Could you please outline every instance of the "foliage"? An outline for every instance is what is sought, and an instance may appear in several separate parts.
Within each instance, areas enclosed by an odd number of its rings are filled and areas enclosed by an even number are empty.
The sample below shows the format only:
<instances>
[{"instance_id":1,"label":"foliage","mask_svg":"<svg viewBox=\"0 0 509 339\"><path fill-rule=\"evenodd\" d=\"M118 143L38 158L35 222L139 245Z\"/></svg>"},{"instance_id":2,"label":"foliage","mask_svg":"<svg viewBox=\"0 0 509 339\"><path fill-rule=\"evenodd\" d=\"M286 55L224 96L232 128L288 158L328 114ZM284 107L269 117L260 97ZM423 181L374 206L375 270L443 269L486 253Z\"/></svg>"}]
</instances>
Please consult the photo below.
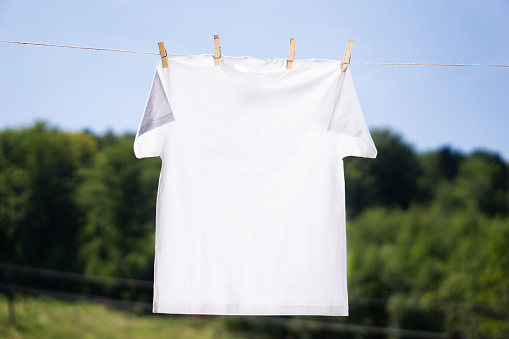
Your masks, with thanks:
<instances>
[{"instance_id":1,"label":"foliage","mask_svg":"<svg viewBox=\"0 0 509 339\"><path fill-rule=\"evenodd\" d=\"M383 301L384 309L379 318L384 325L410 329L445 331L456 331L471 337L507 337L509 333L507 322L509 318L509 287L503 280L509 275L509 261L506 254L509 241L509 218L490 218L475 209L451 212L438 206L425 207L414 206L404 212L379 208L366 210L350 224L348 229L349 249L349 275L350 297L354 300ZM370 313L354 315L360 318L369 317Z\"/></svg>"},{"instance_id":2,"label":"foliage","mask_svg":"<svg viewBox=\"0 0 509 339\"><path fill-rule=\"evenodd\" d=\"M388 130L374 130L372 135L378 151L376 160L356 158L345 158L346 203L350 214L355 215L365 208L372 206L382 206L398 208L407 208L417 195L418 179L421 171L417 156L412 147L404 142L401 136Z\"/></svg>"},{"instance_id":3,"label":"foliage","mask_svg":"<svg viewBox=\"0 0 509 339\"><path fill-rule=\"evenodd\" d=\"M95 141L90 136L80 133L63 133L41 122L30 128L15 131L10 129L0 134L0 233L1 244L0 257L1 261L72 270L78 269L77 262L69 253L73 253L78 246L77 237L82 219L82 212L76 204L76 191L81 182L79 169L90 164L95 148Z\"/></svg>"},{"instance_id":4,"label":"foliage","mask_svg":"<svg viewBox=\"0 0 509 339\"><path fill-rule=\"evenodd\" d=\"M111 136L107 135L108 142L101 142L105 146L95 156L93 165L83 170L84 180L78 191L80 205L86 213L86 221L79 238L82 244L78 254L84 263L84 269L86 273L97 275L152 279L152 267L154 251L154 228L157 181L157 172L160 165L157 161L140 162L135 159L132 148L133 136L127 135L111 140Z\"/></svg>"},{"instance_id":5,"label":"foliage","mask_svg":"<svg viewBox=\"0 0 509 339\"><path fill-rule=\"evenodd\" d=\"M376 326L454 333L470 337L509 338L509 283L509 258L506 253L509 245L509 167L498 154L485 150L479 150L466 154L446 146L435 151L419 154L400 135L388 130L374 130L372 135L378 150L377 160L345 158L345 173L348 222L348 264L350 317L330 321ZM98 275L152 280L153 271L155 207L160 158L137 160L133 152L134 134L116 135L110 132L98 136L88 132L64 132L40 122L28 128L0 131L0 262ZM285 331L275 326L261 326L257 331L277 336L319 337L318 332ZM132 290L110 290L110 297L140 299L147 297ZM42 288L61 288L52 281L31 281ZM246 326L238 319L225 324L233 328ZM60 323L74 323L61 318ZM45 328L40 323L33 328ZM368 337L357 333L356 338Z\"/></svg>"}]
</instances>

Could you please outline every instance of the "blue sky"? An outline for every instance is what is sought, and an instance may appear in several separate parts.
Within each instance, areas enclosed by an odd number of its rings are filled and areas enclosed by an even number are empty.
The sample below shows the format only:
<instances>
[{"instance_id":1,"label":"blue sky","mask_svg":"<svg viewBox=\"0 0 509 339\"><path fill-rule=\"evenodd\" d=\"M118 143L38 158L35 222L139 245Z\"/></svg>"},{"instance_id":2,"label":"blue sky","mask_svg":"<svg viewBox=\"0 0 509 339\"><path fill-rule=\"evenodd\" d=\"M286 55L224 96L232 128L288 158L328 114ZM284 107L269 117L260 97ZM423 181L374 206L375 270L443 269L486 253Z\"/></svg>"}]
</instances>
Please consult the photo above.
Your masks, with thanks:
<instances>
[{"instance_id":1,"label":"blue sky","mask_svg":"<svg viewBox=\"0 0 509 339\"><path fill-rule=\"evenodd\" d=\"M132 0L70 1L25 1L1 0L0 5L0 39L157 52L157 41L164 40L168 53L193 54L213 54L213 34L220 35L222 54L230 56L251 56L259 58L287 58L290 38L296 38L296 59L320 58L342 60L348 39L355 39L351 62L509 64L509 1L430 0L426 1L321 1L267 1L136 1ZM40 119L65 130L78 131L87 128L97 133L111 130L118 133L136 132L151 84L155 66L160 60L159 56L5 44L0 44L0 128L27 126ZM476 147L498 152L509 161L509 68L388 66L350 65L351 69L368 124L371 128L388 127L399 133L419 151L431 150L447 144L468 153Z\"/></svg>"}]
</instances>

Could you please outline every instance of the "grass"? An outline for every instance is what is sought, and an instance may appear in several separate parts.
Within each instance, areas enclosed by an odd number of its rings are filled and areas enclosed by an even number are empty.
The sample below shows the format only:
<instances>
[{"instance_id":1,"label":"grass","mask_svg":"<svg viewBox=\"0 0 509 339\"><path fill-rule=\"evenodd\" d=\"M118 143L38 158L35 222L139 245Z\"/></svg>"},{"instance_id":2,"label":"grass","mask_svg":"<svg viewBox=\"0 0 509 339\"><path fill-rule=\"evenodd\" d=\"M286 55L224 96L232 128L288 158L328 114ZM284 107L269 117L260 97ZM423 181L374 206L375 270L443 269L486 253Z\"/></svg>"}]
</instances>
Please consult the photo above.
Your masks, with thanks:
<instances>
[{"instance_id":1,"label":"grass","mask_svg":"<svg viewBox=\"0 0 509 339\"><path fill-rule=\"evenodd\" d=\"M146 314L129 311L113 309L108 307L83 301L75 302L66 302L44 297L35 297L17 296L14 301L15 315L15 323L9 322L8 302L5 296L0 295L0 338L91 338L125 338L129 339L142 338L174 338L191 339L198 338L203 339L214 338L256 338L252 335L246 336L239 333L232 333L225 327L225 320L223 316L193 316Z\"/></svg>"}]
</instances>

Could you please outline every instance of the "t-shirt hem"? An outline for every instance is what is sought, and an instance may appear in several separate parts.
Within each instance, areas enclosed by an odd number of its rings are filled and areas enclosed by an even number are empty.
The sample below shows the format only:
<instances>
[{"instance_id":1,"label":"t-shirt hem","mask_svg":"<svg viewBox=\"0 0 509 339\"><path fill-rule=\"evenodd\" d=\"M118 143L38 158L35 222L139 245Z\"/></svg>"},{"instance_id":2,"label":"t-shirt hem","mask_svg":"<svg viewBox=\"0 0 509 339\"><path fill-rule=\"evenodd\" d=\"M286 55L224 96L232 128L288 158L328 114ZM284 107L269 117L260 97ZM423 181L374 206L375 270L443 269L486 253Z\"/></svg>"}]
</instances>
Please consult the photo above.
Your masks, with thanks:
<instances>
[{"instance_id":1,"label":"t-shirt hem","mask_svg":"<svg viewBox=\"0 0 509 339\"><path fill-rule=\"evenodd\" d=\"M153 313L180 314L224 315L267 315L277 316L294 315L327 316L348 316L348 306L317 306L295 305L276 305L254 304L188 304L166 303L153 303Z\"/></svg>"}]
</instances>

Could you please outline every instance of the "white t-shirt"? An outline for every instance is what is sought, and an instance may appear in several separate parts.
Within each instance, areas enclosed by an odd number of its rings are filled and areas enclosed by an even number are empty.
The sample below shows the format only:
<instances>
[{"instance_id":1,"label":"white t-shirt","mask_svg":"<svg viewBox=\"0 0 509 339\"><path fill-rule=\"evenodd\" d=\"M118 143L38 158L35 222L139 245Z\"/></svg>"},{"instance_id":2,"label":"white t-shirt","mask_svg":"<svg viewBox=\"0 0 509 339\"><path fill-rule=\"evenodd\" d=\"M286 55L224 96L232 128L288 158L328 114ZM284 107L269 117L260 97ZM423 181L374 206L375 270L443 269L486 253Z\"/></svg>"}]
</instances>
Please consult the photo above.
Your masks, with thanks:
<instances>
[{"instance_id":1,"label":"white t-shirt","mask_svg":"<svg viewBox=\"0 0 509 339\"><path fill-rule=\"evenodd\" d=\"M139 158L161 156L162 164L157 197L154 294L153 313L247 315L317 315L348 316L346 264L345 203L343 156L375 157L377 152L366 124L349 69L343 74L340 60L295 60L292 69L286 69L286 59L261 60L248 57L221 57L220 66L216 66L212 55L170 58L168 69L158 63L149 97L134 143L135 156Z\"/></svg>"}]
</instances>

